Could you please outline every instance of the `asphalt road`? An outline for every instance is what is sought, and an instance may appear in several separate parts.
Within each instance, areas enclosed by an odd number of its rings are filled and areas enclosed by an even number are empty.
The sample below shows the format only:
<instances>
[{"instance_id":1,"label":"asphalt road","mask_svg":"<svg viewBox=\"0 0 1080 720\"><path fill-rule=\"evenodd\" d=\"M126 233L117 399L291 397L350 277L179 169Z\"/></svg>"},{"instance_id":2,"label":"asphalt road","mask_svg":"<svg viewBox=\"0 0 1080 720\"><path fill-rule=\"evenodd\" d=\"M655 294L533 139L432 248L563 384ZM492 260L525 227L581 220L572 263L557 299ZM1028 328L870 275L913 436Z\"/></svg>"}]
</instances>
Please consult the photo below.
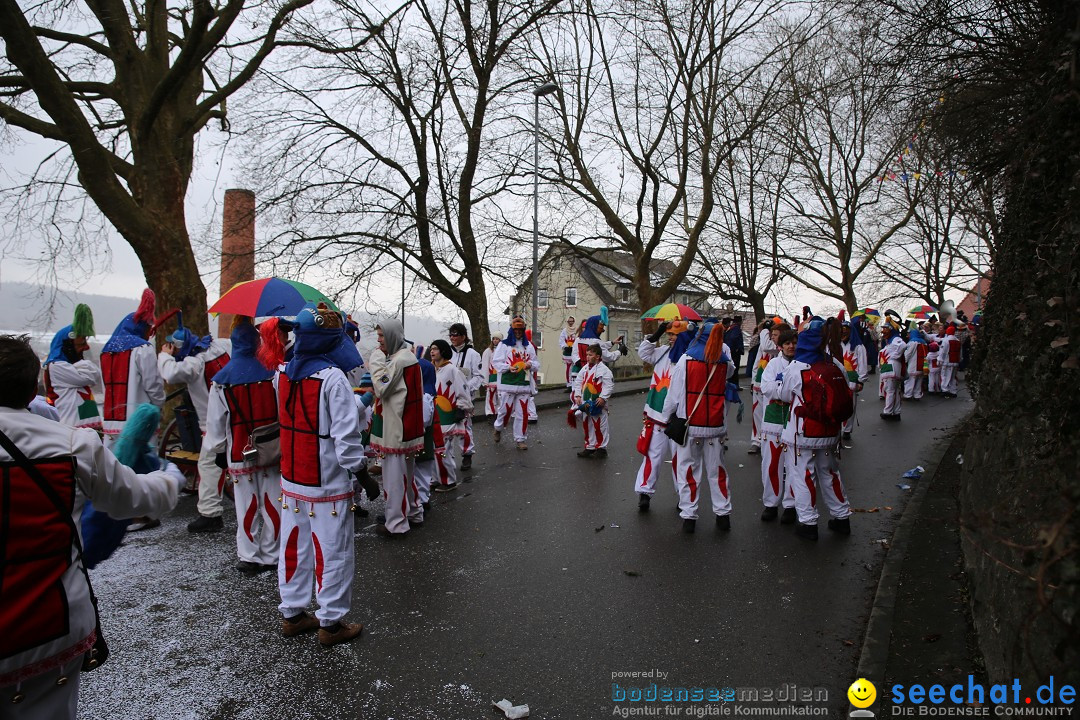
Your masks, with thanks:
<instances>
[{"instance_id":1,"label":"asphalt road","mask_svg":"<svg viewBox=\"0 0 1080 720\"><path fill-rule=\"evenodd\" d=\"M470 481L453 493L436 496L427 524L400 543L377 538L370 520L358 522L352 620L366 624L362 638L350 645L323 650L314 636L280 638L275 576L244 577L235 571L234 518L227 507L225 533L192 537L183 527L195 514L195 498L186 496L159 529L133 534L115 556L92 573L113 655L104 667L83 676L80 718L351 718L499 718L490 703L502 698L530 706L532 718L602 718L628 707L657 709L658 703L613 702L613 686L705 688L817 689L817 716L844 717L865 623L887 542L910 493L897 487L902 472L923 462L972 405L965 396L906 405L901 424L879 421L879 401L869 386L859 405L860 425L841 462L851 504L857 509L850 537L835 537L823 527L817 544L794 538L790 526L761 523L759 456L749 456L749 422L732 426L727 457L734 505L731 533L715 533L706 497L696 535L682 534L671 480L663 477L649 514L639 514L632 484L641 458L634 450L643 395L613 400L611 455L605 460L580 460L581 433L567 427L563 410L543 410L524 453L507 441L493 446L490 425L478 425L478 450ZM668 703L667 717L721 714L724 703ZM652 678L622 675L652 671Z\"/></svg>"}]
</instances>

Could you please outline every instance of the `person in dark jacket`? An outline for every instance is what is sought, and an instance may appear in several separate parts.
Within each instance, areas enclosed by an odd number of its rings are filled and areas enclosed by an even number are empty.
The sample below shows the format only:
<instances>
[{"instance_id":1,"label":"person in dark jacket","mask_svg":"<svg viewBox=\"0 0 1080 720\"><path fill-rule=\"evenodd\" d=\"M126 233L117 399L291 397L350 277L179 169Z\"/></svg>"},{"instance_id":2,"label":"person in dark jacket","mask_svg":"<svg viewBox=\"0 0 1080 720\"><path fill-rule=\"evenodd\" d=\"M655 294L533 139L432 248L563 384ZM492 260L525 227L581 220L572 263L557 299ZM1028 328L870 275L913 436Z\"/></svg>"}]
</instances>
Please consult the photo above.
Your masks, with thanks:
<instances>
[{"instance_id":1,"label":"person in dark jacket","mask_svg":"<svg viewBox=\"0 0 1080 720\"><path fill-rule=\"evenodd\" d=\"M727 345L730 351L734 365L734 377L737 384L738 381L738 374L742 356L745 350L741 316L734 316L724 335L724 341Z\"/></svg>"}]
</instances>

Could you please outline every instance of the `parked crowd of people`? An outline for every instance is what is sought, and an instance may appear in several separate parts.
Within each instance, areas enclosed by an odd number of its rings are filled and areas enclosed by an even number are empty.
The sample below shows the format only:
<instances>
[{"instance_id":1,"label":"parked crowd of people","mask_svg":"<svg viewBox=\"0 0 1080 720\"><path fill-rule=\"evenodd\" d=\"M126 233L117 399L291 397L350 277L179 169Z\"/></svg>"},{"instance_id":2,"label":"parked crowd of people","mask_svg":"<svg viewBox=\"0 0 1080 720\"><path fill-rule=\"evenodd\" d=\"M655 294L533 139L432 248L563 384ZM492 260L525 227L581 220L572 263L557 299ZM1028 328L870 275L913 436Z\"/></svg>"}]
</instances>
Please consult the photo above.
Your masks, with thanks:
<instances>
[{"instance_id":1,"label":"parked crowd of people","mask_svg":"<svg viewBox=\"0 0 1080 720\"><path fill-rule=\"evenodd\" d=\"M368 517L364 501L384 500L375 531L386 540L400 540L425 523L432 492L453 492L476 453L473 407L480 391L498 445L511 432L516 450L528 451L540 365L524 319L518 316L480 352L460 322L425 347L406 340L401 323L391 318L375 325L378 346L365 361L358 349L359 327L349 317L319 302L288 318L234 317L229 345L187 329L179 312L156 319L153 294L146 290L138 308L122 320L94 363L87 355L93 315L80 305L71 324L57 331L43 366L24 338L0 337L0 461L21 505L3 528L5 602L1 611L0 700L30 717L75 717L79 672L103 646L85 557L107 558L126 532L156 526L190 482L174 464L157 460L154 436L168 383L187 390L177 417L186 423L187 439L197 446L197 518L187 526L192 533L221 531L226 486L235 508L237 569L248 575L277 572L283 637L315 633L324 647L349 642L362 634L362 624L349 622L354 571L354 516ZM818 538L818 495L824 499L833 533L850 534L850 509L840 471L839 445L852 436L856 403L877 359L884 419L899 420L901 403L935 392L955 398L963 323L907 325L887 314L881 325L881 347L863 319L823 318L806 311L791 324L772 317L754 328L746 365L752 379L751 453L761 453L762 520L795 524L795 534L810 541ZM730 532L732 508L725 465L728 407L739 402L738 372L745 350L741 319L661 322L636 348L651 372L636 449L644 457L634 482L640 512L648 512L663 467L670 462L684 532L695 532L701 489L708 487L717 530ZM569 424L583 431L582 460L604 458L610 440L609 403L615 383L611 365L629 352L622 337L605 341L607 317L603 309L579 324L571 317L562 333ZM175 327L158 350L151 337L175 316ZM46 548L33 527L53 528ZM318 610L309 614L313 591ZM105 389L100 406L93 392Z\"/></svg>"}]
</instances>

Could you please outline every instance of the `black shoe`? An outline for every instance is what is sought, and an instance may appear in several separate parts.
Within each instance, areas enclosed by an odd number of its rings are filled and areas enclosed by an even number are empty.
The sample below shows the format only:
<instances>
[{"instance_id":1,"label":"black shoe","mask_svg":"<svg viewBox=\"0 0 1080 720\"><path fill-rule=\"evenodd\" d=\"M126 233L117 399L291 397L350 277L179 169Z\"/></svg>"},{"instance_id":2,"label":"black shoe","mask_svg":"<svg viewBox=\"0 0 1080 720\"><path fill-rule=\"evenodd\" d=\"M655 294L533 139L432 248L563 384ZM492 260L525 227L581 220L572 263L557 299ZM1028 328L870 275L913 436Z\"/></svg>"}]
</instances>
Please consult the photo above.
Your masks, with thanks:
<instances>
[{"instance_id":1,"label":"black shoe","mask_svg":"<svg viewBox=\"0 0 1080 720\"><path fill-rule=\"evenodd\" d=\"M683 519L682 529L684 533L691 534L695 533L696 525L696 519Z\"/></svg>"},{"instance_id":2,"label":"black shoe","mask_svg":"<svg viewBox=\"0 0 1080 720\"><path fill-rule=\"evenodd\" d=\"M375 519L377 524L381 525L385 525L386 519L385 514L377 514Z\"/></svg>"},{"instance_id":3,"label":"black shoe","mask_svg":"<svg viewBox=\"0 0 1080 720\"><path fill-rule=\"evenodd\" d=\"M157 528L161 524L159 519L145 517L132 521L126 530L129 532L135 532Z\"/></svg>"},{"instance_id":4,"label":"black shoe","mask_svg":"<svg viewBox=\"0 0 1080 720\"><path fill-rule=\"evenodd\" d=\"M779 514L779 511L777 507L770 507L766 506L762 512L760 518L763 522L771 522L776 520Z\"/></svg>"},{"instance_id":5,"label":"black shoe","mask_svg":"<svg viewBox=\"0 0 1080 720\"><path fill-rule=\"evenodd\" d=\"M422 505L425 515L430 512L430 502L423 502ZM385 523L385 518L381 521Z\"/></svg>"},{"instance_id":6,"label":"black shoe","mask_svg":"<svg viewBox=\"0 0 1080 720\"><path fill-rule=\"evenodd\" d=\"M375 529L377 535L386 539L395 540L404 539L407 533L395 533L391 531L383 524L378 524Z\"/></svg>"},{"instance_id":7,"label":"black shoe","mask_svg":"<svg viewBox=\"0 0 1080 720\"><path fill-rule=\"evenodd\" d=\"M596 450L590 449L584 449L578 452L577 456L581 458L593 458L596 454Z\"/></svg>"},{"instance_id":8,"label":"black shoe","mask_svg":"<svg viewBox=\"0 0 1080 720\"><path fill-rule=\"evenodd\" d=\"M374 501L381 495L381 491L378 482L373 479L365 466L360 472L356 474L356 478L363 489L369 501Z\"/></svg>"},{"instance_id":9,"label":"black shoe","mask_svg":"<svg viewBox=\"0 0 1080 720\"><path fill-rule=\"evenodd\" d=\"M792 524L797 521L797 513L795 508L785 508L781 515L780 523L784 525Z\"/></svg>"},{"instance_id":10,"label":"black shoe","mask_svg":"<svg viewBox=\"0 0 1080 720\"><path fill-rule=\"evenodd\" d=\"M639 497L638 506L639 512L646 512L649 510L651 501L651 496L647 494L643 493L639 493Z\"/></svg>"},{"instance_id":11,"label":"black shoe","mask_svg":"<svg viewBox=\"0 0 1080 720\"><path fill-rule=\"evenodd\" d=\"M842 439L845 440L851 440L852 434L851 432L844 431L842 435Z\"/></svg>"},{"instance_id":12,"label":"black shoe","mask_svg":"<svg viewBox=\"0 0 1080 720\"><path fill-rule=\"evenodd\" d=\"M731 527L730 520L730 515L717 515L716 518L716 529L722 531L730 531Z\"/></svg>"},{"instance_id":13,"label":"black shoe","mask_svg":"<svg viewBox=\"0 0 1080 720\"><path fill-rule=\"evenodd\" d=\"M537 418L533 418L528 421L528 424L533 425L537 424L538 423L538 419Z\"/></svg>"},{"instance_id":14,"label":"black shoe","mask_svg":"<svg viewBox=\"0 0 1080 720\"><path fill-rule=\"evenodd\" d=\"M833 518L828 521L828 529L833 532L842 535L851 535L850 518L838 519Z\"/></svg>"},{"instance_id":15,"label":"black shoe","mask_svg":"<svg viewBox=\"0 0 1080 720\"><path fill-rule=\"evenodd\" d=\"M464 471L470 470L472 466L472 455L465 455L462 459L461 470Z\"/></svg>"},{"instance_id":16,"label":"black shoe","mask_svg":"<svg viewBox=\"0 0 1080 720\"><path fill-rule=\"evenodd\" d=\"M456 490L458 486L457 481L452 483L444 484L436 484L431 488L432 492L444 493L449 492Z\"/></svg>"},{"instance_id":17,"label":"black shoe","mask_svg":"<svg viewBox=\"0 0 1080 720\"><path fill-rule=\"evenodd\" d=\"M424 525L424 520L416 521L409 519L408 522L411 529L422 528Z\"/></svg>"},{"instance_id":18,"label":"black shoe","mask_svg":"<svg viewBox=\"0 0 1080 720\"><path fill-rule=\"evenodd\" d=\"M370 514L368 510L356 503L354 503L351 508L351 510L356 517L365 518L369 517Z\"/></svg>"},{"instance_id":19,"label":"black shoe","mask_svg":"<svg viewBox=\"0 0 1080 720\"><path fill-rule=\"evenodd\" d=\"M808 525L800 522L796 525L795 533L798 537L813 541L818 541L818 529L817 525Z\"/></svg>"},{"instance_id":20,"label":"black shoe","mask_svg":"<svg viewBox=\"0 0 1080 720\"><path fill-rule=\"evenodd\" d=\"M608 452L606 448L600 448L596 449L596 455L601 458L606 457L608 456Z\"/></svg>"},{"instance_id":21,"label":"black shoe","mask_svg":"<svg viewBox=\"0 0 1080 720\"><path fill-rule=\"evenodd\" d=\"M200 515L197 519L189 523L187 527L188 532L193 533L220 532L224 527L222 516L210 517Z\"/></svg>"},{"instance_id":22,"label":"black shoe","mask_svg":"<svg viewBox=\"0 0 1080 720\"><path fill-rule=\"evenodd\" d=\"M277 564L264 564L247 561L239 561L236 567L238 571L248 576L253 576L263 572L277 571Z\"/></svg>"}]
</instances>

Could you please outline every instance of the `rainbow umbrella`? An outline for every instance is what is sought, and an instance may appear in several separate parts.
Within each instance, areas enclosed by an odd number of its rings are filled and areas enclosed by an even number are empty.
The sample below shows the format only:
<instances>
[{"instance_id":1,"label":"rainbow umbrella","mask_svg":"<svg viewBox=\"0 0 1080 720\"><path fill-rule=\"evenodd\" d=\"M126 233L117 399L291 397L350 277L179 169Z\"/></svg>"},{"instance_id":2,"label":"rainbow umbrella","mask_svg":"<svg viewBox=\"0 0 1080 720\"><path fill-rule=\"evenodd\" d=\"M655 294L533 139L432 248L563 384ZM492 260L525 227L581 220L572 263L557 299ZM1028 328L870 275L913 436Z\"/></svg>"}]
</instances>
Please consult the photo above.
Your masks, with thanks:
<instances>
[{"instance_id":1,"label":"rainbow umbrella","mask_svg":"<svg viewBox=\"0 0 1080 720\"><path fill-rule=\"evenodd\" d=\"M856 312L851 316L854 317L863 316L871 324L876 326L881 318L880 312L874 308L865 308Z\"/></svg>"},{"instance_id":2,"label":"rainbow umbrella","mask_svg":"<svg viewBox=\"0 0 1080 720\"><path fill-rule=\"evenodd\" d=\"M938 313L938 309L928 305L920 305L908 311L907 318L911 319L926 320L932 315L936 315Z\"/></svg>"},{"instance_id":3,"label":"rainbow umbrella","mask_svg":"<svg viewBox=\"0 0 1080 720\"><path fill-rule=\"evenodd\" d=\"M236 284L208 309L211 314L228 313L253 317L294 316L308 303L325 302L333 311L339 311L336 305L315 288L300 282L271 277Z\"/></svg>"},{"instance_id":4,"label":"rainbow umbrella","mask_svg":"<svg viewBox=\"0 0 1080 720\"><path fill-rule=\"evenodd\" d=\"M683 320L687 320L700 321L702 318L695 310L683 304L671 303L667 303L653 307L641 315L641 319L654 319L662 321Z\"/></svg>"}]
</instances>

